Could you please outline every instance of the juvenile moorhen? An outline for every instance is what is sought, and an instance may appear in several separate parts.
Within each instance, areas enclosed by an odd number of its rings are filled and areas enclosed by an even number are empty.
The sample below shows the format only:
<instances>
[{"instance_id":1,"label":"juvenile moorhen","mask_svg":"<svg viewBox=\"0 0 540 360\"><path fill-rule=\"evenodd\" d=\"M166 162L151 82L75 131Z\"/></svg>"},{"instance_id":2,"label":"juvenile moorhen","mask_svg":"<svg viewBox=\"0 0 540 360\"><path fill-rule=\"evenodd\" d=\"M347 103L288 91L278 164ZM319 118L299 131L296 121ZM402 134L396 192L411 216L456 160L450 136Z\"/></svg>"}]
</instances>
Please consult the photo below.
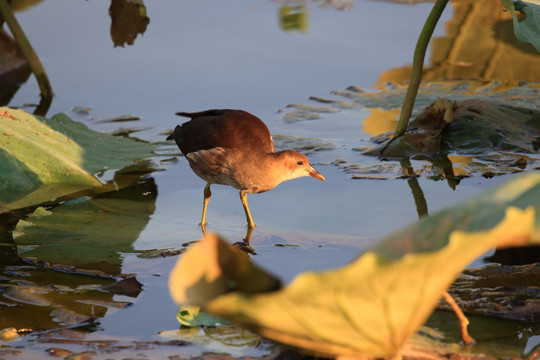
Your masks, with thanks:
<instances>
[{"instance_id":1,"label":"juvenile moorhen","mask_svg":"<svg viewBox=\"0 0 540 360\"><path fill-rule=\"evenodd\" d=\"M275 152L272 138L266 125L257 117L245 111L226 109L214 109L195 113L179 112L176 115L192 118L191 120L177 126L167 140L174 139L179 148L186 157L194 173L207 182L204 192L204 198L201 224L204 228L207 206L211 195L210 184L219 184L231 186L240 191L240 198L245 212L249 230L255 227L247 202L247 193L261 193L272 189L282 182L291 179L306 176L310 176L325 182L324 176L311 166L306 156L296 151L286 150Z\"/></svg>"}]
</instances>

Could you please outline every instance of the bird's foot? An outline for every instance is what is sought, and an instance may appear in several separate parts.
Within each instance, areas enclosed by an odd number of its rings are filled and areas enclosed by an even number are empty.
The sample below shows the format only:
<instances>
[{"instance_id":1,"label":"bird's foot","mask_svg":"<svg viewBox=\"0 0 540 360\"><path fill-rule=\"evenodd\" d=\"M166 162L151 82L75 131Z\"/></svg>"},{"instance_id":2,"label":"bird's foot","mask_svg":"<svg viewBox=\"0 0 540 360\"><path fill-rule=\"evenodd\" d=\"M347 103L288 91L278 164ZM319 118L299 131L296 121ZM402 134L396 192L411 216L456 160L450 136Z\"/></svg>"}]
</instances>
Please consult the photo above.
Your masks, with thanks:
<instances>
[{"instance_id":1,"label":"bird's foot","mask_svg":"<svg viewBox=\"0 0 540 360\"><path fill-rule=\"evenodd\" d=\"M257 255L256 251L253 248L250 244L244 241L240 241L242 242L238 242L231 244L235 247L236 247L242 251L247 255Z\"/></svg>"}]
</instances>

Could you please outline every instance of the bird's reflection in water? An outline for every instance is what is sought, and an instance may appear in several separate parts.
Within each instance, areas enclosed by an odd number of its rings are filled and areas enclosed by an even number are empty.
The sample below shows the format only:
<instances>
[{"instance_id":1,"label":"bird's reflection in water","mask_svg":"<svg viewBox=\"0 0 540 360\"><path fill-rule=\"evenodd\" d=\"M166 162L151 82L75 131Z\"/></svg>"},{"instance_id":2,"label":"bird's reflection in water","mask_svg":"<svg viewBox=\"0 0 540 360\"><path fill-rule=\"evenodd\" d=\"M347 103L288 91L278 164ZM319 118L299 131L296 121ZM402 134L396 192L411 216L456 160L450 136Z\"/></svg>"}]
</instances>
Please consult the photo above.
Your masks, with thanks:
<instances>
[{"instance_id":1,"label":"bird's reflection in water","mask_svg":"<svg viewBox=\"0 0 540 360\"><path fill-rule=\"evenodd\" d=\"M234 246L238 248L248 255L257 255L256 251L255 250L250 243L254 228L250 227L247 227L246 233L244 239L241 240L243 241L238 241L232 244ZM203 240L207 235L208 233L206 229L206 224L200 224L201 229L203 237Z\"/></svg>"}]
</instances>

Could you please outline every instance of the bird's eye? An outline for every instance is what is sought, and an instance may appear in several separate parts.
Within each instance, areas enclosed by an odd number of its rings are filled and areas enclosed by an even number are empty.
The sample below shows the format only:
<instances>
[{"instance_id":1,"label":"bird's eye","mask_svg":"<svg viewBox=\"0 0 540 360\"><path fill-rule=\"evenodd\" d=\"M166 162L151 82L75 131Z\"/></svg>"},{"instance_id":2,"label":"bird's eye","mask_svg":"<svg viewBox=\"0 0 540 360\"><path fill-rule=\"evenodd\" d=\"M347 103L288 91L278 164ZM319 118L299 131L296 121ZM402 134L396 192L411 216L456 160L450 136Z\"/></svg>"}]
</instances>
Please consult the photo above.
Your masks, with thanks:
<instances>
[{"instance_id":1,"label":"bird's eye","mask_svg":"<svg viewBox=\"0 0 540 360\"><path fill-rule=\"evenodd\" d=\"M300 160L300 161L297 162L297 165L301 166L302 164L303 166L304 162Z\"/></svg>"}]
</instances>

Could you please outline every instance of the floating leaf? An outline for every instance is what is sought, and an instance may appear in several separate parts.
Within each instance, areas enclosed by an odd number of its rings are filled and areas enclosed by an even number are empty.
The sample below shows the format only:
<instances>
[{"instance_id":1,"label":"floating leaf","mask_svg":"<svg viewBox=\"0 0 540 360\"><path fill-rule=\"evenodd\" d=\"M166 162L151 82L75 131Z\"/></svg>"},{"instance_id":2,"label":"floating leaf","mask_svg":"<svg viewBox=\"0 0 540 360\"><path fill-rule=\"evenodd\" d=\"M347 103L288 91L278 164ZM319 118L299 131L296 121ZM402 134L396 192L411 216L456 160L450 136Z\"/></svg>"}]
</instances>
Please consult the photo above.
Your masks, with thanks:
<instances>
[{"instance_id":1,"label":"floating leaf","mask_svg":"<svg viewBox=\"0 0 540 360\"><path fill-rule=\"evenodd\" d=\"M15 260L17 255L13 254L14 264L0 269L0 275L3 279L2 302L0 309L0 328L14 326L20 329L53 329L63 325L74 325L92 319L103 317L119 308L129 305L125 300L115 296L106 288L114 285L116 279L97 276L84 276L63 271L57 271L39 266L33 266L21 260Z\"/></svg>"},{"instance_id":2,"label":"floating leaf","mask_svg":"<svg viewBox=\"0 0 540 360\"><path fill-rule=\"evenodd\" d=\"M540 127L537 120L540 119L540 111L527 108L521 108L479 100L468 100L455 102L439 99L422 111L407 127L407 131L403 135L389 140L365 153L369 155L377 155L383 158L407 158L420 155L433 157L442 152L463 155L484 154L488 151L506 152L510 151L523 152L532 154L537 152L536 142L540 135Z\"/></svg>"},{"instance_id":3,"label":"floating leaf","mask_svg":"<svg viewBox=\"0 0 540 360\"><path fill-rule=\"evenodd\" d=\"M177 315L177 319L179 323L185 326L191 327L198 326L215 326L221 324L230 324L230 322L226 320L220 319L206 312L201 310L200 306L190 305L184 305L179 308Z\"/></svg>"},{"instance_id":4,"label":"floating leaf","mask_svg":"<svg viewBox=\"0 0 540 360\"><path fill-rule=\"evenodd\" d=\"M353 107L344 109L329 99L326 104L340 110L340 116L326 115L320 120L336 122L341 128L357 132L358 118L364 118L359 144L333 142L337 148L347 147L367 155L379 155L389 159L413 156L415 160L429 159L429 163L423 163L421 167L415 167L417 174L436 179L446 178L453 182L465 176L482 176L487 177L536 169L540 160L538 153L540 130L538 123L540 102L537 82L522 82L519 86L500 89L502 83L475 81L441 81L425 83L420 87L415 103L414 116L418 119L428 119L427 126L418 127L416 120L409 126L410 133L399 139L392 140L390 146L386 146L393 134L400 108L403 102L406 86L389 84L380 92L369 92L353 87L333 93L351 100ZM359 164L347 158L336 162L339 167L350 173L352 178L394 178L403 176L402 166L391 163L386 172L373 171L369 167L374 164L365 158ZM444 114L440 115L439 128L432 128L433 105L441 98L451 99L450 104L455 104L453 121L449 124L443 124ZM293 112L283 115L284 122L290 116L294 116ZM361 136L371 136L370 140L363 140ZM311 113L321 115L315 109ZM516 163L521 166L512 166Z\"/></svg>"},{"instance_id":5,"label":"floating leaf","mask_svg":"<svg viewBox=\"0 0 540 360\"><path fill-rule=\"evenodd\" d=\"M540 321L540 262L517 266L494 264L487 265L479 269L466 269L456 280L448 291L460 306L463 311L469 314L487 315L533 323ZM438 309L450 310L449 306L444 300L438 304ZM528 248L527 252L532 252L540 248ZM536 262L539 256L535 256Z\"/></svg>"},{"instance_id":6,"label":"floating leaf","mask_svg":"<svg viewBox=\"0 0 540 360\"><path fill-rule=\"evenodd\" d=\"M226 326L208 327L194 327L182 328L178 330L167 330L158 332L161 339L172 341L180 341L183 343L188 343L197 344L204 347L205 351L214 353L227 354L235 358L240 358L258 355L260 356L260 352L253 350L260 342L260 337L235 325L224 325Z\"/></svg>"},{"instance_id":7,"label":"floating leaf","mask_svg":"<svg viewBox=\"0 0 540 360\"><path fill-rule=\"evenodd\" d=\"M324 141L320 139L314 138L309 138L297 137L282 135L272 135L276 149L290 149L306 153L317 152L315 151L331 150L336 148L336 146L330 142Z\"/></svg>"},{"instance_id":8,"label":"floating leaf","mask_svg":"<svg viewBox=\"0 0 540 360\"><path fill-rule=\"evenodd\" d=\"M537 220L540 213L540 175L531 173L467 202L425 218L417 223L378 242L352 263L337 270L301 273L289 286L281 290L262 294L250 294L246 291L232 291L228 288L205 288L205 297L198 295L198 287L201 283L210 284L207 280L212 275L212 282L218 284L224 281L239 282L231 273L205 272L204 268L212 269L212 265L206 262L203 268L196 265L202 258L202 251L213 254L211 258L218 258L219 249L226 248L226 244L210 236L194 246L181 257L170 279L170 286L174 299L185 304L196 302L211 314L231 320L264 337L293 346L311 354L330 356L342 355L380 357L397 356L407 341L427 319L444 291L466 265L492 247L540 243L540 226ZM189 274L190 283L177 279Z\"/></svg>"},{"instance_id":9,"label":"floating leaf","mask_svg":"<svg viewBox=\"0 0 540 360\"><path fill-rule=\"evenodd\" d=\"M125 115L123 115L112 118L104 119L99 120L99 122L122 122L137 121L141 119L139 117L127 114Z\"/></svg>"},{"instance_id":10,"label":"floating leaf","mask_svg":"<svg viewBox=\"0 0 540 360\"><path fill-rule=\"evenodd\" d=\"M87 126L73 121L63 114L57 114L50 119L34 116L24 111L1 107L0 115L0 213L14 209L40 204L84 189L100 186L101 182L93 175L106 170L120 169L132 164L135 160L149 158L152 154L153 145L131 139L115 137L90 130Z\"/></svg>"}]
</instances>

